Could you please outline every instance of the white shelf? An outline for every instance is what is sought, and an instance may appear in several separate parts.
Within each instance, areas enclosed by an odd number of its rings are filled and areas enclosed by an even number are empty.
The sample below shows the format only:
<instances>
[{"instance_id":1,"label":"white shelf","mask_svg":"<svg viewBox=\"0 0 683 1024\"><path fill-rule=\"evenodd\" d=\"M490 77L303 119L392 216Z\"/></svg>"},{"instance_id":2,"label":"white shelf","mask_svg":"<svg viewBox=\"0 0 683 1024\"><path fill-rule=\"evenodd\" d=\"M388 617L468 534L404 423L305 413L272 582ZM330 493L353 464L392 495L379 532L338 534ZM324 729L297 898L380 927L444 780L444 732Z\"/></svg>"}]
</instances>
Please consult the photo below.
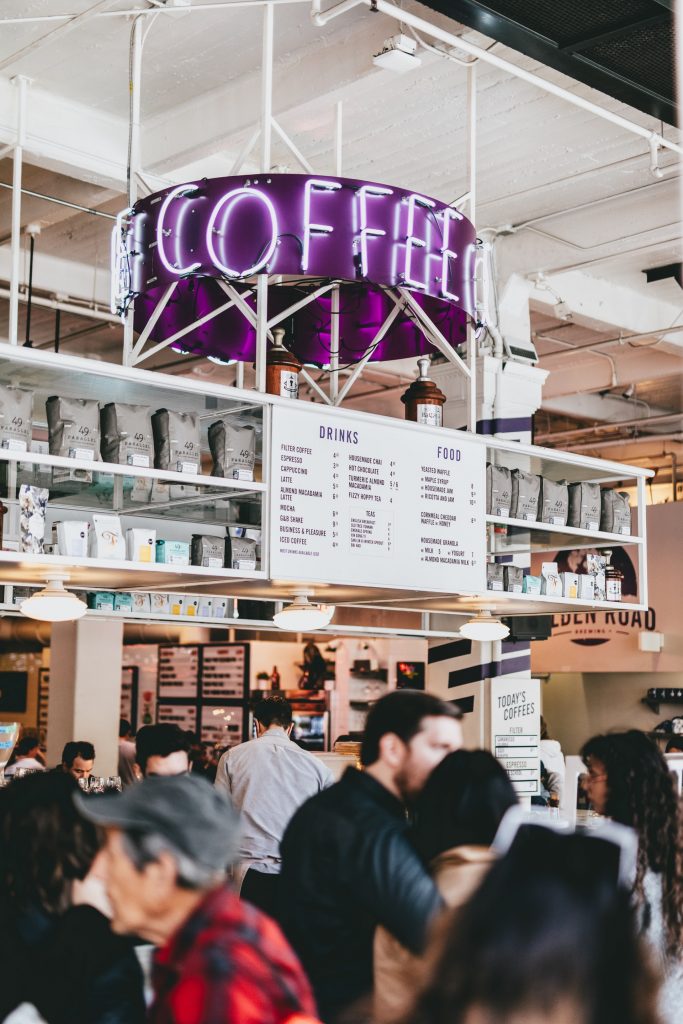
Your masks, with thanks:
<instances>
[{"instance_id":1,"label":"white shelf","mask_svg":"<svg viewBox=\"0 0 683 1024\"><path fill-rule=\"evenodd\" d=\"M599 531L589 531L579 528L548 524L537 521L531 521L487 515L486 524L509 526L528 533L550 534L558 539L552 547L603 547L633 545L639 545L644 542L640 536L615 534ZM498 535L496 539L500 541L503 547L512 547L515 538L507 538L508 544L504 536ZM548 545L538 546L537 542L532 538L529 545L532 550L548 550ZM496 551L492 554L505 552ZM563 543L566 537L567 543Z\"/></svg>"},{"instance_id":2,"label":"white shelf","mask_svg":"<svg viewBox=\"0 0 683 1024\"><path fill-rule=\"evenodd\" d=\"M188 587L201 587L208 594L211 584L224 585L227 581L266 580L266 573L262 570L249 572L224 568L219 570L200 566L176 566L159 563L145 563L4 551L0 551L0 585L43 585L48 574L56 572L68 574L67 587L75 589L126 591L132 590L181 592Z\"/></svg>"}]
</instances>

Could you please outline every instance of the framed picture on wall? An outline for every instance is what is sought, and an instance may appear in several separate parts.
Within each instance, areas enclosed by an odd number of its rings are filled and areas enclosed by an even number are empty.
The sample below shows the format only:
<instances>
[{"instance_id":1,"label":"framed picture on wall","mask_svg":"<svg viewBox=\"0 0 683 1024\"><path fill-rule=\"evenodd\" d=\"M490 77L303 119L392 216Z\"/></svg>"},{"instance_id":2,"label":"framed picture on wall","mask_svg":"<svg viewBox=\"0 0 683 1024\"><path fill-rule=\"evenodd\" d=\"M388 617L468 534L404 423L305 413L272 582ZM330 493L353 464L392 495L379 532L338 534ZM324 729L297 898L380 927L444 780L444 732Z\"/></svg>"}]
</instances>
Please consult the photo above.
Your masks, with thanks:
<instances>
[{"instance_id":1,"label":"framed picture on wall","mask_svg":"<svg viewBox=\"0 0 683 1024\"><path fill-rule=\"evenodd\" d=\"M397 689L404 689L425 690L425 662L397 661L396 683Z\"/></svg>"},{"instance_id":2,"label":"framed picture on wall","mask_svg":"<svg viewBox=\"0 0 683 1024\"><path fill-rule=\"evenodd\" d=\"M27 690L28 674L24 672L7 671L0 673L0 713L22 714L26 712L27 700Z\"/></svg>"}]
</instances>

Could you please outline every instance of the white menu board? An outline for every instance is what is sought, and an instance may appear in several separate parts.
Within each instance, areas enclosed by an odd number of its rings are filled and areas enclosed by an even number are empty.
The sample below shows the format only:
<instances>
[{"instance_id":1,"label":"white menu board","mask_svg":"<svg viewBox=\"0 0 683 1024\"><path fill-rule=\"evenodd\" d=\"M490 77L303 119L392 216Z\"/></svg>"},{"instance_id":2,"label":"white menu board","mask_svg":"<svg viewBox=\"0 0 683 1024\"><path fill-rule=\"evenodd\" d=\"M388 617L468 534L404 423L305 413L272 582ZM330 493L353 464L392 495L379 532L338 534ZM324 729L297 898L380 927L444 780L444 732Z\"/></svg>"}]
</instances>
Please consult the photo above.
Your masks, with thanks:
<instances>
[{"instance_id":1,"label":"white menu board","mask_svg":"<svg viewBox=\"0 0 683 1024\"><path fill-rule=\"evenodd\" d=\"M199 650L197 646L175 645L161 645L159 649L158 662L158 700L185 698L197 698L199 674Z\"/></svg>"},{"instance_id":2,"label":"white menu board","mask_svg":"<svg viewBox=\"0 0 683 1024\"><path fill-rule=\"evenodd\" d=\"M389 422L329 412L322 408L288 408L273 408L270 562L272 578L406 588L439 592L480 592L485 590L485 448L461 431L394 425Z\"/></svg>"},{"instance_id":3,"label":"white menu board","mask_svg":"<svg viewBox=\"0 0 683 1024\"><path fill-rule=\"evenodd\" d=\"M491 679L491 732L493 751L506 770L517 792L528 796L537 795L540 789L540 680L511 676Z\"/></svg>"},{"instance_id":4,"label":"white menu board","mask_svg":"<svg viewBox=\"0 0 683 1024\"><path fill-rule=\"evenodd\" d=\"M165 704L158 704L157 709L157 722L174 724L185 731L197 732L197 709L196 705L190 704L179 704L175 705Z\"/></svg>"},{"instance_id":5,"label":"white menu board","mask_svg":"<svg viewBox=\"0 0 683 1024\"><path fill-rule=\"evenodd\" d=\"M245 644L207 644L202 646L202 696L204 700L243 699L245 690L247 649Z\"/></svg>"}]
</instances>

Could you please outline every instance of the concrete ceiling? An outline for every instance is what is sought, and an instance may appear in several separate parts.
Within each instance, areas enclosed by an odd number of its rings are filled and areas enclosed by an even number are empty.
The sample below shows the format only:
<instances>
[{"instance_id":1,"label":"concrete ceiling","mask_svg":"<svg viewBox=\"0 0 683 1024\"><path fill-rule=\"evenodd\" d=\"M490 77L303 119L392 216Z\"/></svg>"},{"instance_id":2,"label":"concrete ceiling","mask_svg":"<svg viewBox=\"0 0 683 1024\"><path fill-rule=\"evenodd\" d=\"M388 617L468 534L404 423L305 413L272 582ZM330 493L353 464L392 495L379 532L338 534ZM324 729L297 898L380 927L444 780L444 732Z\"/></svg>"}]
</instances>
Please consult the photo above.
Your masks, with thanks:
<instances>
[{"instance_id":1,"label":"concrete ceiling","mask_svg":"<svg viewBox=\"0 0 683 1024\"><path fill-rule=\"evenodd\" d=\"M682 332L663 332L682 323L680 287L671 279L646 286L643 270L680 260L679 173L674 154L661 152L662 179L652 176L647 141L481 61L478 66L477 228L494 243L500 290L511 279L534 281L540 271L552 287L531 286L531 325L547 378L543 432L599 424L602 405L577 404L575 395L634 390L617 418L627 421L651 407L680 413ZM313 166L324 174L333 171L334 105L343 100L343 174L396 183L449 201L467 190L466 69L447 58L420 48L421 68L402 77L374 67L371 59L398 24L361 6L320 29L312 24L307 3L276 6L274 114ZM109 15L153 4L135 0L4 0L0 15L0 147L13 139L15 91L8 81L16 73L31 76L24 188L109 214L125 205L130 19ZM258 118L261 12L227 5L225 10L148 18L143 67L143 165L153 185L228 172ZM39 293L105 306L107 301L110 219L25 196L21 224L38 223L34 282ZM663 130L656 120L411 1L405 7L461 36L650 130ZM118 326L66 317L60 326L64 349L116 360L121 355ZM355 386L354 405L400 415L399 393L411 367L374 368L373 376ZM0 289L8 287L10 190L0 187ZM160 355L154 365L232 381L233 370ZM33 343L51 345L54 337L54 313L44 310L32 316ZM3 19L86 13L96 7L96 14L68 26L60 20L2 24ZM279 169L298 170L288 149L275 140L272 164ZM569 324L553 315L558 296L572 307ZM11 183L12 161L0 159L0 183ZM6 302L0 293L0 337L6 333ZM665 137L678 142L679 130L664 125Z\"/></svg>"}]
</instances>

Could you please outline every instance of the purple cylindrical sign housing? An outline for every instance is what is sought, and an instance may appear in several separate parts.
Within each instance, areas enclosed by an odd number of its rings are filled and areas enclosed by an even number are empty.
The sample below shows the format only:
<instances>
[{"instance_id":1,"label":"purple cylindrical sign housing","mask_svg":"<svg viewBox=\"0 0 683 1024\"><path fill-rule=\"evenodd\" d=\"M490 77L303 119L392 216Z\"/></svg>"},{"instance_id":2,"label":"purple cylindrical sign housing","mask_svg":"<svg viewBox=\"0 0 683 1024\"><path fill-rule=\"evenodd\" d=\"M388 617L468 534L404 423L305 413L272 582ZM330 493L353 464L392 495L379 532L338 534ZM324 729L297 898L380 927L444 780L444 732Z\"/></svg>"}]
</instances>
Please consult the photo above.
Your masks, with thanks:
<instances>
[{"instance_id":1,"label":"purple cylindrical sign housing","mask_svg":"<svg viewBox=\"0 0 683 1024\"><path fill-rule=\"evenodd\" d=\"M340 281L340 362L359 360L393 308L397 288L407 288L452 346L464 341L467 317L475 318L475 228L460 212L432 198L392 186L355 179L284 174L205 179L179 185L137 202L121 238L114 246L114 284L124 302L135 297L135 329L141 332L169 284L177 284L150 337L159 342L203 320L177 342L183 349L223 359L253 360L255 351L255 328L235 305L208 319L208 314L229 302L219 280L232 284L255 310L254 279L257 274L270 275L269 318L294 304L328 280ZM328 292L285 320L292 350L305 362L329 365L332 309ZM373 360L400 358L432 351L411 313L400 314L370 355Z\"/></svg>"}]
</instances>

